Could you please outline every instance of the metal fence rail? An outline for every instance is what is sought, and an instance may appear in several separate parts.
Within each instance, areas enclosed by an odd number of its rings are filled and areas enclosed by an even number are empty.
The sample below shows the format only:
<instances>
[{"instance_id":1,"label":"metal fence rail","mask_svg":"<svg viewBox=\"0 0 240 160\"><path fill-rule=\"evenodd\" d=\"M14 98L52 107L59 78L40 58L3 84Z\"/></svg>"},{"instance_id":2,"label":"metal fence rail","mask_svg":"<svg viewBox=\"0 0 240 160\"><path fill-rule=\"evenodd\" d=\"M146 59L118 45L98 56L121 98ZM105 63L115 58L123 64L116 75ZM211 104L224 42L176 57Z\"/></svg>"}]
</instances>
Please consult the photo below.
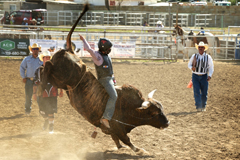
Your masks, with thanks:
<instances>
[{"instance_id":1,"label":"metal fence rail","mask_svg":"<svg viewBox=\"0 0 240 160\"><path fill-rule=\"evenodd\" d=\"M88 11L83 17L79 23L83 25L114 25L119 26L117 25L134 26L142 26L144 21L148 22L149 25L153 27L157 25L157 20L161 20L165 26L173 26L173 24L176 24L176 13L150 12L125 12L93 11L95 12ZM178 15L178 23L186 27L215 27L224 26L224 15L214 14L195 14L183 13ZM44 12L45 25L72 25L72 20L73 22L77 19L81 12L68 10L61 11L53 10L51 11ZM61 12L61 14L58 13Z\"/></svg>"},{"instance_id":2,"label":"metal fence rail","mask_svg":"<svg viewBox=\"0 0 240 160\"><path fill-rule=\"evenodd\" d=\"M193 54L191 50L195 47L186 47L186 41L182 44L177 40L175 36L172 36L171 32L174 30L170 28L164 28L163 30L169 32L164 34L159 34L158 32L154 32L148 33L147 31L151 30L154 31L155 27L136 27L114 26L89 26L87 27L77 27L77 29L85 29L85 32L74 32L72 36L72 40L79 40L79 33L86 37L87 41L98 41L100 37L105 37L109 39L114 42L120 42L124 43L133 42L136 44L136 57L152 59L157 58L164 58L168 59L181 58L187 59ZM0 37L8 35L9 38L21 38L27 35L29 39L45 39L62 40L66 40L68 32L51 31L29 30L18 30L11 28L5 28L0 31ZM215 44L208 48L212 49L212 53L210 53L214 59L235 59L234 51L240 48L235 44L235 40L237 37L237 35L232 35L220 35L210 36L214 38L218 37L221 43L219 48ZM108 32L108 30L114 30L118 30L122 29L127 30L135 30L135 32ZM102 29L102 32L89 32L88 29ZM187 35L182 38L187 39L195 36L189 36ZM55 28L57 26L40 26L42 27ZM180 45L183 45L183 53L181 53ZM58 27L61 28L69 28L69 31L71 27ZM217 52L218 49L221 52ZM17 27L22 27L18 25ZM6 25L3 26L6 27Z\"/></svg>"}]
</instances>

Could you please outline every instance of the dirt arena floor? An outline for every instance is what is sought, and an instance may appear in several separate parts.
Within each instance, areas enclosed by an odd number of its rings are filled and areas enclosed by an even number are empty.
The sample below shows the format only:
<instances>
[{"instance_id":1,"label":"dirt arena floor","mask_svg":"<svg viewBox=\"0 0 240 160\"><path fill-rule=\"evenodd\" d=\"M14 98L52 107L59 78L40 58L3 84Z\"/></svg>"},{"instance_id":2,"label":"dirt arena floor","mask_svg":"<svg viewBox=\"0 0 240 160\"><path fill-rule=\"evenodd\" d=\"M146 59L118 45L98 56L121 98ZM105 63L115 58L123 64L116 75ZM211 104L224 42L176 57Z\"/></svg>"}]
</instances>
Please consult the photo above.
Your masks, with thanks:
<instances>
[{"instance_id":1,"label":"dirt arena floor","mask_svg":"<svg viewBox=\"0 0 240 160\"><path fill-rule=\"evenodd\" d=\"M131 84L140 89L145 97L153 90L158 89L155 93L154 98L162 102L167 116L171 122L170 126L166 130L161 130L148 126L141 126L134 129L129 135L133 143L137 146L146 150L150 153L142 156L136 155L130 148L117 150L115 145L110 136L102 133L100 129L97 129L98 133L96 140L90 137L95 128L72 108L66 95L58 100L58 112L55 117L55 126L54 134L49 134L48 131L42 131L43 119L38 112L38 107L36 101L33 101L32 111L30 116L24 116L24 106L25 100L24 85L19 73L20 59L15 60L11 59L0 59L1 69L0 98L0 160L111 160L115 159L126 160L141 159L150 160L159 160L164 159L168 160L203 159L209 160L214 159L240 159L240 92L240 63L213 62L216 68L209 86L209 92L207 108L207 112L197 112L194 105L193 90L186 87L191 77L191 72L187 67L187 62L166 63L160 62L141 62L137 63L123 62L114 62L113 65L118 85L126 83ZM92 62L85 62L90 67L94 67Z\"/></svg>"}]
</instances>

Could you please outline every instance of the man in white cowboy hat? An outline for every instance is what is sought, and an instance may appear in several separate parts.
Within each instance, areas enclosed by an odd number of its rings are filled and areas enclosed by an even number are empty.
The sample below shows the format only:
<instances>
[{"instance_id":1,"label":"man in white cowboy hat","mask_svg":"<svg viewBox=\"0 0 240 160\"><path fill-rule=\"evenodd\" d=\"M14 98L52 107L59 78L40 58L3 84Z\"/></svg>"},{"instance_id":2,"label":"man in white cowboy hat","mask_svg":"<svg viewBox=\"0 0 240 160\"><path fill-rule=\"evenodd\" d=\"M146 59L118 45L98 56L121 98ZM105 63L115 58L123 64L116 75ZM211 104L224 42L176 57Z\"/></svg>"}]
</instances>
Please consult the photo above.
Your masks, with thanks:
<instances>
[{"instance_id":1,"label":"man in white cowboy hat","mask_svg":"<svg viewBox=\"0 0 240 160\"><path fill-rule=\"evenodd\" d=\"M38 67L42 66L43 62L39 60L38 54L41 49L41 47L36 43L35 43L31 46L29 46L29 50L33 53L32 54L24 58L20 66L20 74L23 79L23 83L25 83L25 114L28 115L30 114L31 110L32 99L33 91L33 82L34 74L37 68L40 68Z\"/></svg>"},{"instance_id":2,"label":"man in white cowboy hat","mask_svg":"<svg viewBox=\"0 0 240 160\"><path fill-rule=\"evenodd\" d=\"M36 19L32 18L34 19L30 20L32 24L32 25L36 25L37 23Z\"/></svg>"},{"instance_id":3,"label":"man in white cowboy hat","mask_svg":"<svg viewBox=\"0 0 240 160\"><path fill-rule=\"evenodd\" d=\"M54 87L52 84L48 83L46 87L47 88L42 89L40 84L41 80L41 74L40 74L42 70L45 65L46 61L51 60L52 57L49 51L44 51L43 53L39 55L39 59L43 62L43 66L39 67L36 71L35 73L34 82L38 85L38 89L37 90L35 86L34 89L34 99L37 99L38 102L39 107L39 111L45 121L44 120L43 130L45 130L48 126L49 124L49 133L53 133L54 117L54 113L57 113L57 104L58 88ZM59 97L62 97L63 95L63 91L61 88L60 91ZM37 98L36 97L36 92L37 94Z\"/></svg>"},{"instance_id":4,"label":"man in white cowboy hat","mask_svg":"<svg viewBox=\"0 0 240 160\"><path fill-rule=\"evenodd\" d=\"M157 27L160 28L164 28L164 26L162 22L163 21L157 21Z\"/></svg>"},{"instance_id":5,"label":"man in white cowboy hat","mask_svg":"<svg viewBox=\"0 0 240 160\"><path fill-rule=\"evenodd\" d=\"M157 29L156 27L157 31L156 29L155 32L164 33L166 32L164 31L158 31L161 30L163 27L164 29L164 26L162 22L163 21L157 21L157 27L156 25Z\"/></svg>"},{"instance_id":6,"label":"man in white cowboy hat","mask_svg":"<svg viewBox=\"0 0 240 160\"><path fill-rule=\"evenodd\" d=\"M37 29L36 24L37 26L37 22L36 19L34 19L30 20L30 23L31 21L30 26L36 26L34 27L30 27L30 29Z\"/></svg>"},{"instance_id":7,"label":"man in white cowboy hat","mask_svg":"<svg viewBox=\"0 0 240 160\"><path fill-rule=\"evenodd\" d=\"M188 66L188 68L192 70L192 77L193 87L195 102L196 107L197 111L206 111L207 98L208 90L208 83L211 79L212 75L214 71L214 67L212 57L205 52L208 48L208 45L201 41L198 45L196 43L195 46L198 50L198 53L192 55L192 56L189 61Z\"/></svg>"}]
</instances>

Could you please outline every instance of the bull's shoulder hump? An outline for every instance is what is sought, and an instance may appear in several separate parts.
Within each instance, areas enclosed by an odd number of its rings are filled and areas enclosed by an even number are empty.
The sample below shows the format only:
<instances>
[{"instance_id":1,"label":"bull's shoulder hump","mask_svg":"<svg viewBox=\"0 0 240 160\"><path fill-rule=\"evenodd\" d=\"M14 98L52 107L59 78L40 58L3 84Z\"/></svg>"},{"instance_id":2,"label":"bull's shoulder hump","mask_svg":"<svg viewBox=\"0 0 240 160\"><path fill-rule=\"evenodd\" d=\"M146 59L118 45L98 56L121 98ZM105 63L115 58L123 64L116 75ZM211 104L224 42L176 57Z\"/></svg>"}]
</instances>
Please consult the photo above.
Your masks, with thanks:
<instances>
[{"instance_id":1,"label":"bull's shoulder hump","mask_svg":"<svg viewBox=\"0 0 240 160\"><path fill-rule=\"evenodd\" d=\"M133 96L134 95L140 98L142 97L142 95L141 91L132 85L130 84L123 84L121 88L122 92L123 93L127 95L132 95Z\"/></svg>"}]
</instances>

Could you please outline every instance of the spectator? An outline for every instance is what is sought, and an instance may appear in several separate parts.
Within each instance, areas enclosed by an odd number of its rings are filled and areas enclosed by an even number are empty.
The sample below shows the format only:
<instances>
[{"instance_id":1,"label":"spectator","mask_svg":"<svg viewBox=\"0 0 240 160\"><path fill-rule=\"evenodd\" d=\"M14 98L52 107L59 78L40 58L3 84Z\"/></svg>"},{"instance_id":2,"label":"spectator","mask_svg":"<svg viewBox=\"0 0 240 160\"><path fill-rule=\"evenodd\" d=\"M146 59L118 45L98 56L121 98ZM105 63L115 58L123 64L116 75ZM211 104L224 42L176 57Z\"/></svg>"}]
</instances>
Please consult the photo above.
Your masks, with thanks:
<instances>
[{"instance_id":1,"label":"spectator","mask_svg":"<svg viewBox=\"0 0 240 160\"><path fill-rule=\"evenodd\" d=\"M49 51L44 51L39 57L39 59L43 62L43 66L40 67L36 70L34 80L35 84L39 85L37 90L35 86L34 93L34 99L36 99L36 92L37 94L37 99L39 107L39 111L42 116L44 119L43 131L44 130L48 127L49 124L49 133L53 133L54 123L54 113L57 113L57 104L58 88L55 87L51 84L49 82L44 90L42 89L40 84L41 82L40 74L42 70L44 65L45 65L46 61L50 60L52 57ZM59 97L62 97L63 95L63 91L61 88L60 91Z\"/></svg>"},{"instance_id":2,"label":"spectator","mask_svg":"<svg viewBox=\"0 0 240 160\"><path fill-rule=\"evenodd\" d=\"M157 21L157 26L156 27L160 28L164 28L164 24L163 26L162 21Z\"/></svg>"},{"instance_id":3,"label":"spectator","mask_svg":"<svg viewBox=\"0 0 240 160\"><path fill-rule=\"evenodd\" d=\"M33 82L34 74L37 68L38 68L43 64L40 60L38 56L39 52L41 49L41 47L36 43L35 43L31 46L29 46L29 49L32 53L33 54L26 57L25 57L21 63L20 68L20 74L23 79L23 83L25 83L25 114L28 115L30 114L31 110L32 99L33 91Z\"/></svg>"},{"instance_id":4,"label":"spectator","mask_svg":"<svg viewBox=\"0 0 240 160\"><path fill-rule=\"evenodd\" d=\"M205 28L201 27L201 31L199 31L197 35L204 35L205 33L204 29Z\"/></svg>"},{"instance_id":5,"label":"spectator","mask_svg":"<svg viewBox=\"0 0 240 160\"><path fill-rule=\"evenodd\" d=\"M144 20L143 26L145 27L149 27L149 24L145 21Z\"/></svg>"},{"instance_id":6,"label":"spectator","mask_svg":"<svg viewBox=\"0 0 240 160\"><path fill-rule=\"evenodd\" d=\"M53 46L49 48L48 51L50 52L54 52L55 50L55 46Z\"/></svg>"},{"instance_id":7,"label":"spectator","mask_svg":"<svg viewBox=\"0 0 240 160\"><path fill-rule=\"evenodd\" d=\"M11 15L10 20L10 24L12 24L12 26L15 22L15 16L13 15Z\"/></svg>"},{"instance_id":8,"label":"spectator","mask_svg":"<svg viewBox=\"0 0 240 160\"><path fill-rule=\"evenodd\" d=\"M42 31L45 29L42 27L37 26L37 20L33 18L34 19L30 20L31 23L29 24L35 27L30 27L30 29L37 29L38 31ZM47 36L49 36L48 34Z\"/></svg>"},{"instance_id":9,"label":"spectator","mask_svg":"<svg viewBox=\"0 0 240 160\"><path fill-rule=\"evenodd\" d=\"M157 26L156 26L158 30L154 31L157 32L158 32L159 28L160 30L165 27L164 26L164 24L163 26L162 21L157 21ZM159 33L165 33L165 31L159 31Z\"/></svg>"},{"instance_id":10,"label":"spectator","mask_svg":"<svg viewBox=\"0 0 240 160\"><path fill-rule=\"evenodd\" d=\"M29 24L35 26L37 25L37 23L36 19L32 18L34 19L30 20L31 23Z\"/></svg>"},{"instance_id":11,"label":"spectator","mask_svg":"<svg viewBox=\"0 0 240 160\"><path fill-rule=\"evenodd\" d=\"M23 25L29 26L28 25L28 19L27 18L23 18L22 26ZM24 27L23 29L28 29L28 27Z\"/></svg>"}]
</instances>

